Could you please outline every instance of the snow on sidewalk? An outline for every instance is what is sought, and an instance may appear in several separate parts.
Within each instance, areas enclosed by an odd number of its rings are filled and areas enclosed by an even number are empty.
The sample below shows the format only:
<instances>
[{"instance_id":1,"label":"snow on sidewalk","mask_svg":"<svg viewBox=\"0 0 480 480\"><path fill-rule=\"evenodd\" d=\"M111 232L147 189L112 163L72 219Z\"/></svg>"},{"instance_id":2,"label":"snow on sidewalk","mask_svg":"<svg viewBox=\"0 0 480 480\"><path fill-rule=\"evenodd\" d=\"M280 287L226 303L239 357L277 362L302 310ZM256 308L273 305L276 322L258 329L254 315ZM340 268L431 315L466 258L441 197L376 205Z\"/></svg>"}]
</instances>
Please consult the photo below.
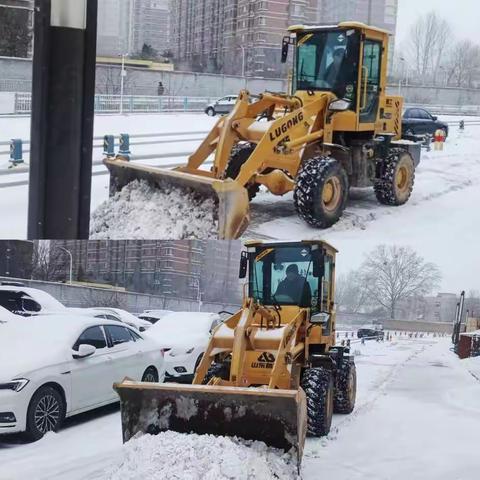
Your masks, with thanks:
<instances>
[{"instance_id":1,"label":"snow on sidewalk","mask_svg":"<svg viewBox=\"0 0 480 480\"><path fill-rule=\"evenodd\" d=\"M97 480L135 480L139 479L160 480L257 480L291 480L296 478L296 464L289 455L277 450L269 448L262 442L242 442L235 439L210 435L183 434L167 431L155 436L145 435L133 439L123 446L121 455L117 455L118 464L101 473Z\"/></svg>"}]
</instances>

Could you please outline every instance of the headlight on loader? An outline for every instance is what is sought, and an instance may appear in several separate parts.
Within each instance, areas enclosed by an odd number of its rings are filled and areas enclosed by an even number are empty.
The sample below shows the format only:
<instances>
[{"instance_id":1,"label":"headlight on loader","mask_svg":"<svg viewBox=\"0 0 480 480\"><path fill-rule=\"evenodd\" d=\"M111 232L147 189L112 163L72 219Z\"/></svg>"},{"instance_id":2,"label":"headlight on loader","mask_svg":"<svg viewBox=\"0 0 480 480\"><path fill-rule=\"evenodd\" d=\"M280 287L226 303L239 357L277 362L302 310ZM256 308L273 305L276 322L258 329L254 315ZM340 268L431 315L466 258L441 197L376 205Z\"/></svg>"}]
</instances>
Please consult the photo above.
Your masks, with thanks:
<instances>
[{"instance_id":1,"label":"headlight on loader","mask_svg":"<svg viewBox=\"0 0 480 480\"><path fill-rule=\"evenodd\" d=\"M330 103L329 108L330 111L345 111L349 109L351 104L350 100L340 99L334 101Z\"/></svg>"}]
</instances>

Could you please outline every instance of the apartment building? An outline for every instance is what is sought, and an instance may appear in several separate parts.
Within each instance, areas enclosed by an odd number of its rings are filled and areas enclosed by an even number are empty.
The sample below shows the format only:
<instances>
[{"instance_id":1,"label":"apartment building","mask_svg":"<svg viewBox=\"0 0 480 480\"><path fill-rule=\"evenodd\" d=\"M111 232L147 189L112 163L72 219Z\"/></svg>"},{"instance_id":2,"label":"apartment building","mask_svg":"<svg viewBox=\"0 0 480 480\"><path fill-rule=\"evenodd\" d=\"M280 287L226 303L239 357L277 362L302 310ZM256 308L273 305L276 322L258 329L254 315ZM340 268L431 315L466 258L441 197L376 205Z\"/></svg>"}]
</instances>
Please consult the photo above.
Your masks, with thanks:
<instances>
[{"instance_id":1,"label":"apartment building","mask_svg":"<svg viewBox=\"0 0 480 480\"><path fill-rule=\"evenodd\" d=\"M171 0L172 38L172 47L177 65L197 71L237 75L275 77L286 74L286 69L280 62L281 41L289 25L301 23L315 23L318 19L318 0L188 0Z\"/></svg>"},{"instance_id":2,"label":"apartment building","mask_svg":"<svg viewBox=\"0 0 480 480\"><path fill-rule=\"evenodd\" d=\"M133 0L98 0L97 49L98 56L119 56L127 53L131 53L130 42L130 25L131 11L133 4Z\"/></svg>"},{"instance_id":3,"label":"apartment building","mask_svg":"<svg viewBox=\"0 0 480 480\"><path fill-rule=\"evenodd\" d=\"M227 299L231 302L239 303L241 290L239 286L238 275L241 242L202 241L198 240L186 241L135 241L73 241L51 241L52 252L60 246L72 253L74 278L83 281L103 283L124 287L132 291L205 301L223 301ZM61 272L68 270L69 257L56 255L54 259L62 263ZM59 280L65 280L63 275Z\"/></svg>"}]
</instances>

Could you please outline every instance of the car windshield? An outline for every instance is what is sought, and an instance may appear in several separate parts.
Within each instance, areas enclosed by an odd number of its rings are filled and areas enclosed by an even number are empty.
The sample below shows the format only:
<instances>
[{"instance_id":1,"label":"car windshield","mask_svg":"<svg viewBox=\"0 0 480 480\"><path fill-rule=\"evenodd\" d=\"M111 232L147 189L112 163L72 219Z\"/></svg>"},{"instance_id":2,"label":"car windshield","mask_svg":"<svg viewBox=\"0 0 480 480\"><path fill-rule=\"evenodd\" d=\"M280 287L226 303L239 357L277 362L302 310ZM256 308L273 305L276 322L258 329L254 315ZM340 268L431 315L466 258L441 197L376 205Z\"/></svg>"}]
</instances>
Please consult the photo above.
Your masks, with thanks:
<instances>
[{"instance_id":1,"label":"car windshield","mask_svg":"<svg viewBox=\"0 0 480 480\"><path fill-rule=\"evenodd\" d=\"M313 276L313 256L310 246L303 246L299 247L292 247L272 248L266 247L257 249L253 257L254 266L250 269L249 282L250 296L260 303L264 304L295 305L310 306L314 309L318 304L319 279Z\"/></svg>"},{"instance_id":2,"label":"car windshield","mask_svg":"<svg viewBox=\"0 0 480 480\"><path fill-rule=\"evenodd\" d=\"M358 72L359 50L359 34L353 29L348 30L338 30L308 33L299 36L297 44L296 73L296 90L321 91L331 91L340 97L350 99L354 104L355 98Z\"/></svg>"}]
</instances>

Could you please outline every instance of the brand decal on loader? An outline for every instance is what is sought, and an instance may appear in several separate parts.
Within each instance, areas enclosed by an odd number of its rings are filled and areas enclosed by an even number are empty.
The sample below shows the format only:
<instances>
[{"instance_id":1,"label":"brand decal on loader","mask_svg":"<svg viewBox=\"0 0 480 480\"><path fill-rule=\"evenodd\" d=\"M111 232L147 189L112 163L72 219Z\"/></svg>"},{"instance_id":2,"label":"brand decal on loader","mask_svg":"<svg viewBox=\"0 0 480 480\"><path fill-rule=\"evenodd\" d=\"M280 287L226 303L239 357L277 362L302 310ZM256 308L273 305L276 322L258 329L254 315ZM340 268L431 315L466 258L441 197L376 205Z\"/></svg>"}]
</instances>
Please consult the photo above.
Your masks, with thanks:
<instances>
[{"instance_id":1,"label":"brand decal on loader","mask_svg":"<svg viewBox=\"0 0 480 480\"><path fill-rule=\"evenodd\" d=\"M256 362L252 362L251 367L253 368L272 369L275 361L275 356L271 353L267 352L263 352L258 358Z\"/></svg>"},{"instance_id":2,"label":"brand decal on loader","mask_svg":"<svg viewBox=\"0 0 480 480\"><path fill-rule=\"evenodd\" d=\"M296 116L290 119L284 123L279 127L275 128L274 132L270 132L270 139L272 142L274 141L286 133L288 130L302 122L304 118L303 112L299 112Z\"/></svg>"}]
</instances>

